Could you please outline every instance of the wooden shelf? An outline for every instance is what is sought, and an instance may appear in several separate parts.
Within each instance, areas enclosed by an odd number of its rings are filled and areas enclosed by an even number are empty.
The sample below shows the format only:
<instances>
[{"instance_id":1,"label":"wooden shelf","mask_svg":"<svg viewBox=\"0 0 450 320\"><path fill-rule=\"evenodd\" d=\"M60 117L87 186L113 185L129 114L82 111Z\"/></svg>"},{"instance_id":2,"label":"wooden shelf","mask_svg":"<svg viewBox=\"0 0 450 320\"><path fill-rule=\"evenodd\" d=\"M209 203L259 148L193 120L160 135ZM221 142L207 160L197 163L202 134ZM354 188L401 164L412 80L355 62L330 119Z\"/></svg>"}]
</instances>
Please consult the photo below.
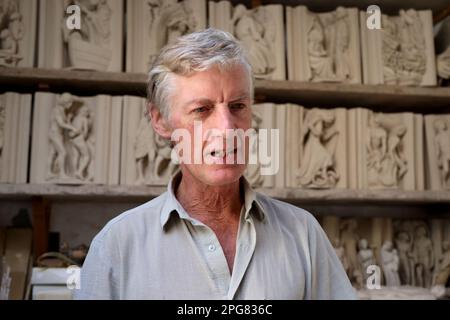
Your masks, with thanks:
<instances>
[{"instance_id":1,"label":"wooden shelf","mask_svg":"<svg viewBox=\"0 0 450 320\"><path fill-rule=\"evenodd\" d=\"M407 111L425 113L450 113L450 88L436 87L412 87L377 85L346 84L328 83L313 83L289 81L257 80L255 84L255 95L258 102L262 101L280 103L297 103L309 107L324 107L328 108L343 107L367 107L377 111L392 112ZM87 96L99 94L146 96L146 75L142 73L131 73L61 70L29 68L0 68L0 86L2 91L12 91L24 93L31 93L37 91L46 91L58 93L68 91L77 95Z\"/></svg>"},{"instance_id":2,"label":"wooden shelf","mask_svg":"<svg viewBox=\"0 0 450 320\"><path fill-rule=\"evenodd\" d=\"M355 190L345 189L311 190L292 188L256 188L257 191L272 197L295 203L318 203L322 202L331 203L375 203L398 204L450 204L450 191L411 191L389 190ZM46 184L0 184L0 198L17 199L40 197L50 198L97 199L138 200L150 199L155 197L166 191L167 186L136 186L114 185L110 186L98 185L87 185L77 186Z\"/></svg>"}]
</instances>

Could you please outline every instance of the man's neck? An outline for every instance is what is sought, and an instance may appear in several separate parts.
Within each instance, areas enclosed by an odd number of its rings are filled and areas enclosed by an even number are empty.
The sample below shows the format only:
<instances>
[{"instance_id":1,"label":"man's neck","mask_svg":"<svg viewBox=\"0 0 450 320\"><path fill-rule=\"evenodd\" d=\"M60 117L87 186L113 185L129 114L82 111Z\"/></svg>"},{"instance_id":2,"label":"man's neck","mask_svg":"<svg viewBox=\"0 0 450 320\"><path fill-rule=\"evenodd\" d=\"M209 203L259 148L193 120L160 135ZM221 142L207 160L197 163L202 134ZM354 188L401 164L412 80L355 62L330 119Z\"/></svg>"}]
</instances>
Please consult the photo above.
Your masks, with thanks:
<instances>
[{"instance_id":1,"label":"man's neck","mask_svg":"<svg viewBox=\"0 0 450 320\"><path fill-rule=\"evenodd\" d=\"M186 170L182 170L182 178L175 192L177 199L190 216L215 229L225 227L231 221L236 221L239 217L240 212L243 202L243 197L240 191L240 182L239 180L228 185L220 186L212 186L204 184L193 176Z\"/></svg>"}]
</instances>

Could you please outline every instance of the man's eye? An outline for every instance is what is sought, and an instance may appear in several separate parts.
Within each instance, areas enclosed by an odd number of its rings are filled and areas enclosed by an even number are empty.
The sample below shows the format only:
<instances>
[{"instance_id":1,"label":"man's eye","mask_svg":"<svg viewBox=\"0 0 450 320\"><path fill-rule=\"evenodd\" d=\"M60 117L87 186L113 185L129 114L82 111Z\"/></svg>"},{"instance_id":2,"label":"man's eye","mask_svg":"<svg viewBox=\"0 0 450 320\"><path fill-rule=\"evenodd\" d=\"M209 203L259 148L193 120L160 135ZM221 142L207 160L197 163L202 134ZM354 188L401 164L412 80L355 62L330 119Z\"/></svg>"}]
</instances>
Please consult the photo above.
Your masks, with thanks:
<instances>
[{"instance_id":1,"label":"man's eye","mask_svg":"<svg viewBox=\"0 0 450 320\"><path fill-rule=\"evenodd\" d=\"M194 112L197 113L203 113L209 110L210 109L206 106L200 106L202 107L198 107L194 109Z\"/></svg>"},{"instance_id":2,"label":"man's eye","mask_svg":"<svg viewBox=\"0 0 450 320\"><path fill-rule=\"evenodd\" d=\"M247 106L243 103L234 103L230 105L230 108L236 110L244 109Z\"/></svg>"}]
</instances>

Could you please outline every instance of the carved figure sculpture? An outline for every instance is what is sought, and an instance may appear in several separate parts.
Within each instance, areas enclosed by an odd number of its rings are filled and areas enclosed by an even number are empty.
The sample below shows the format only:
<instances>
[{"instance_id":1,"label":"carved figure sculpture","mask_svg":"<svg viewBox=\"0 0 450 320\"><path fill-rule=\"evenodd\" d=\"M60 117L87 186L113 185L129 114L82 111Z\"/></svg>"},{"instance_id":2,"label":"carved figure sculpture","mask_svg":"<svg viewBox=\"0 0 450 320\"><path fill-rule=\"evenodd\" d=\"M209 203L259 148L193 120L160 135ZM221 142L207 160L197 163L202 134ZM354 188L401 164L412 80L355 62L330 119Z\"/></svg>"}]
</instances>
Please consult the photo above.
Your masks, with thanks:
<instances>
[{"instance_id":1,"label":"carved figure sculpture","mask_svg":"<svg viewBox=\"0 0 450 320\"><path fill-rule=\"evenodd\" d=\"M335 153L337 142L337 137L339 133L333 125L335 120L335 116L333 111L325 110L321 110L314 108L307 112L303 125L303 133L300 141L303 145L303 154L300 167L297 174L297 178L299 185L312 188L327 188L335 186L339 178L339 174L336 172L335 163Z\"/></svg>"},{"instance_id":2,"label":"carved figure sculpture","mask_svg":"<svg viewBox=\"0 0 450 320\"><path fill-rule=\"evenodd\" d=\"M382 246L381 251L381 259L382 267L384 274L385 278L386 286L393 287L400 286L401 284L398 272L399 268L399 257L396 249L395 249L390 241L386 241Z\"/></svg>"}]
</instances>

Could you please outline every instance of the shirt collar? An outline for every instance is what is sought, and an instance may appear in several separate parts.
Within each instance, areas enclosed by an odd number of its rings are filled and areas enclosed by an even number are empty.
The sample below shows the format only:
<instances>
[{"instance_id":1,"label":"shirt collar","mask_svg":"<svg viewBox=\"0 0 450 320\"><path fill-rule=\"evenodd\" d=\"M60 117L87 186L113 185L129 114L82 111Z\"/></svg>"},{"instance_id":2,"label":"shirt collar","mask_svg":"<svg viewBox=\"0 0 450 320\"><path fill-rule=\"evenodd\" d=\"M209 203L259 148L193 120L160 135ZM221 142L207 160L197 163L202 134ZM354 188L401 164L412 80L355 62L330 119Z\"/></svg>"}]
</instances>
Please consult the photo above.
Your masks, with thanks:
<instances>
[{"instance_id":1,"label":"shirt collar","mask_svg":"<svg viewBox=\"0 0 450 320\"><path fill-rule=\"evenodd\" d=\"M179 169L171 178L169 181L167 189L166 198L160 216L161 227L164 228L168 221L172 213L176 212L181 219L192 220L191 218L178 201L175 195L175 186L177 186L181 180L182 174ZM257 198L257 194L251 187L246 178L243 175L240 180L241 186L244 190L244 197L245 219L249 218L250 213L256 217L261 221L264 221L265 215L263 207L259 202Z\"/></svg>"}]
</instances>

